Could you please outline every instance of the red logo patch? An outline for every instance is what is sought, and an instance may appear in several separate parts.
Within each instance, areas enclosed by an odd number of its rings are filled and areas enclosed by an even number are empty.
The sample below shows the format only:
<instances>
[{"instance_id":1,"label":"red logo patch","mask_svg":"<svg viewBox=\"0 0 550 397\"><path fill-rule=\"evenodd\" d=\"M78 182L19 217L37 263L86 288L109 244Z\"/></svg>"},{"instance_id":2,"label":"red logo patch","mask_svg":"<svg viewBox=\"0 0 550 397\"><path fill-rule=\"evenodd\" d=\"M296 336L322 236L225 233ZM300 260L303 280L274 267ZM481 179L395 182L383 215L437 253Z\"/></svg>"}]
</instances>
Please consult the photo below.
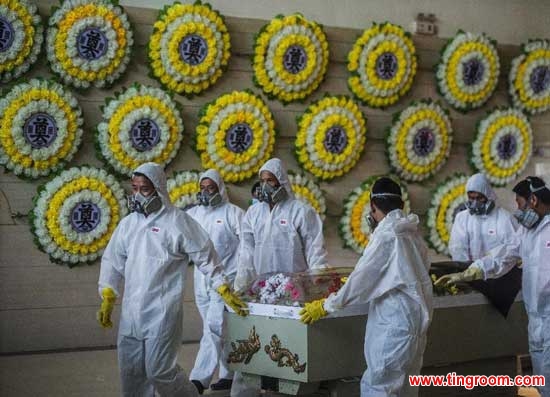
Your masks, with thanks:
<instances>
[{"instance_id":1,"label":"red logo patch","mask_svg":"<svg viewBox=\"0 0 550 397\"><path fill-rule=\"evenodd\" d=\"M152 227L151 230L153 232L158 233L160 230L160 228L156 227Z\"/></svg>"},{"instance_id":2,"label":"red logo patch","mask_svg":"<svg viewBox=\"0 0 550 397\"><path fill-rule=\"evenodd\" d=\"M285 219L281 219L280 222L281 225L287 225L287 220Z\"/></svg>"}]
</instances>

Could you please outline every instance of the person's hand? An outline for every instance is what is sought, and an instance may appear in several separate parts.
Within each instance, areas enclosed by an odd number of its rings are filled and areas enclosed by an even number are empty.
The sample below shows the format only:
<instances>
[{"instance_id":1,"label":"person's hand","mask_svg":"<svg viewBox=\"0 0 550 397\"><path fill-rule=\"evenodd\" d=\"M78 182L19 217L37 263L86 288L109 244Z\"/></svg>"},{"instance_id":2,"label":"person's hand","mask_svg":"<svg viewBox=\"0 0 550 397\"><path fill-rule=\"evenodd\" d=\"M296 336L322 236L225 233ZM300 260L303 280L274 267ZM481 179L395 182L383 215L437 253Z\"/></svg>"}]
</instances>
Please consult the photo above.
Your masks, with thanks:
<instances>
[{"instance_id":1,"label":"person's hand","mask_svg":"<svg viewBox=\"0 0 550 397\"><path fill-rule=\"evenodd\" d=\"M116 296L114 292L111 288L104 288L102 291L102 298L103 298L100 309L97 313L97 319L100 324L103 328L112 328L111 314L113 310L116 299Z\"/></svg>"},{"instance_id":2,"label":"person's hand","mask_svg":"<svg viewBox=\"0 0 550 397\"><path fill-rule=\"evenodd\" d=\"M306 324L310 324L314 322L319 320L320 318L324 317L328 314L325 310L323 306L325 299L320 299L305 304L304 308L299 312L300 317L300 321Z\"/></svg>"},{"instance_id":3,"label":"person's hand","mask_svg":"<svg viewBox=\"0 0 550 397\"><path fill-rule=\"evenodd\" d=\"M340 280L342 284L342 285L346 283L348 279L348 276L343 276L345 277L341 277Z\"/></svg>"},{"instance_id":4,"label":"person's hand","mask_svg":"<svg viewBox=\"0 0 550 397\"><path fill-rule=\"evenodd\" d=\"M483 272L478 266L472 265L462 272L444 275L435 281L434 285L438 287L441 286L445 286L458 283L459 282L467 282L472 281L479 280L483 279Z\"/></svg>"},{"instance_id":5,"label":"person's hand","mask_svg":"<svg viewBox=\"0 0 550 397\"><path fill-rule=\"evenodd\" d=\"M227 305L233 309L238 315L242 316L246 316L248 313L248 307L246 303L242 301L238 295L232 292L227 284L224 284L217 288L217 291Z\"/></svg>"}]
</instances>

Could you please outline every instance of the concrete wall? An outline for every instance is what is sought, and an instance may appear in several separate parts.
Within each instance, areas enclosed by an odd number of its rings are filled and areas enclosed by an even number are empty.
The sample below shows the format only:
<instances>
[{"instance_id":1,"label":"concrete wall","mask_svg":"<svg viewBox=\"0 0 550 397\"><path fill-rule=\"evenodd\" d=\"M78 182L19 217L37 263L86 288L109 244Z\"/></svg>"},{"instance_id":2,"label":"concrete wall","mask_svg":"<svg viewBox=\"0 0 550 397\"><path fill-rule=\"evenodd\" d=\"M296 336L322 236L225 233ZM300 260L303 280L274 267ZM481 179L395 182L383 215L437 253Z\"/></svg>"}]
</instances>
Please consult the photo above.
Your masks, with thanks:
<instances>
[{"instance_id":1,"label":"concrete wall","mask_svg":"<svg viewBox=\"0 0 550 397\"><path fill-rule=\"evenodd\" d=\"M104 331L96 325L95 314L99 301L97 294L98 263L71 269L50 263L47 257L34 246L25 214L30 210L35 189L47 179L27 182L3 171L0 175L0 352L12 352L107 346L115 344L116 330ZM415 36L414 40L420 56L419 70L411 92L396 105L384 111L362 108L368 119L367 146L359 164L347 175L331 183L323 183L328 209L325 232L331 263L337 266L353 266L358 257L354 252L342 249L342 243L337 233L337 223L342 211L342 201L350 191L368 176L388 172L389 168L385 155L385 129L391 122L391 115L408 105L411 100L430 97L438 100L432 71L444 39ZM206 103L231 90L250 88L259 93L253 86L249 56L252 51L253 36L266 21L228 17L227 22L232 40L232 55L228 70L218 83L202 96L189 100L177 95L177 99L182 105L186 132L182 147L175 160L168 168L167 172L200 168L200 161L189 145L198 119L198 110ZM101 116L100 108L105 98L137 81L154 86L160 85L148 77L146 46L158 10L126 7L135 30L136 42L133 59L125 75L111 90L92 89L82 92L75 92L84 111L85 133L83 146L69 166L86 164L101 167L102 163L94 156L93 131ZM311 101L320 97L326 92L333 94L350 94L347 88L346 56L360 31L356 29L325 28L330 42L331 60L326 80L306 104L294 104L284 107L279 102L268 101L280 133L277 139L275 154L286 161L289 169L300 169L292 154L296 126L294 121ZM473 136L475 123L488 109L508 103L505 80L511 58L520 53L517 45L498 46L502 64L502 77L495 95L484 108L464 115L452 111L455 135L450 159L434 179L422 184L409 184L413 212L425 214L430 197L430 190L446 177L456 172L471 172L467 164L467 151ZM185 340L197 340L200 336L201 324L193 302L192 285L188 283L185 299ZM532 118L536 147L550 148L550 113ZM252 181L229 187L231 198L239 205L246 206ZM52 77L44 58L26 77ZM535 156L525 174L533 173L535 164L542 164L540 169L547 169L548 159L541 156ZM55 0L40 0L39 7L42 15L47 16ZM341 12L353 16L353 7L343 7ZM510 204L510 195L500 188L506 204ZM526 6L534 16L542 2L535 2L534 10ZM280 12L285 12L289 2L283 2ZM260 14L259 8L246 9L250 12ZM490 10L484 10L486 20L491 16ZM392 9L386 9L386 16L394 15ZM516 32L510 24L506 30ZM332 10L326 2L326 13ZM278 13L272 7L269 15ZM442 259L433 252L433 259ZM118 309L114 317L118 321Z\"/></svg>"}]
</instances>

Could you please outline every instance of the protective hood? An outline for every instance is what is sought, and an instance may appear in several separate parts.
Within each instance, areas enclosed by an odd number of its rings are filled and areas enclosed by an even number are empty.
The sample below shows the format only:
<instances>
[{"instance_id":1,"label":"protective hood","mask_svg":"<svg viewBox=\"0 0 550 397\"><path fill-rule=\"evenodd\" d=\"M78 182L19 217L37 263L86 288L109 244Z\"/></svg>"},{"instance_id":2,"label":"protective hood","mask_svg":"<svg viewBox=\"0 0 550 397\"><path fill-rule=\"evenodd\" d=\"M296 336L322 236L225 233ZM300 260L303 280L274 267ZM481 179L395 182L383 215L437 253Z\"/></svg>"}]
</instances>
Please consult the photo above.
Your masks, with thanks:
<instances>
[{"instance_id":1,"label":"protective hood","mask_svg":"<svg viewBox=\"0 0 550 397\"><path fill-rule=\"evenodd\" d=\"M489 200L496 201L496 195L491 186L488 180L484 174L478 173L471 176L468 180L466 186L466 192L477 192L482 194Z\"/></svg>"},{"instance_id":2,"label":"protective hood","mask_svg":"<svg viewBox=\"0 0 550 397\"><path fill-rule=\"evenodd\" d=\"M260 176L262 171L268 171L274 174L280 184L284 187L288 194L291 199L295 197L288 179L288 173L281 160L277 158L272 158L265 163L261 168L258 174Z\"/></svg>"},{"instance_id":3,"label":"protective hood","mask_svg":"<svg viewBox=\"0 0 550 397\"><path fill-rule=\"evenodd\" d=\"M157 192L161 198L164 205L169 207L171 204L167 188L167 181L165 173L162 167L157 164L152 162L148 162L140 165L135 169L133 173L140 173L146 176L153 184Z\"/></svg>"},{"instance_id":4,"label":"protective hood","mask_svg":"<svg viewBox=\"0 0 550 397\"><path fill-rule=\"evenodd\" d=\"M201 174L200 176L199 183L204 179L206 178L210 179L215 182L217 186L223 202L227 202L228 200L228 196L226 191L225 184L221 176L217 170L213 169L208 169L208 170Z\"/></svg>"}]
</instances>

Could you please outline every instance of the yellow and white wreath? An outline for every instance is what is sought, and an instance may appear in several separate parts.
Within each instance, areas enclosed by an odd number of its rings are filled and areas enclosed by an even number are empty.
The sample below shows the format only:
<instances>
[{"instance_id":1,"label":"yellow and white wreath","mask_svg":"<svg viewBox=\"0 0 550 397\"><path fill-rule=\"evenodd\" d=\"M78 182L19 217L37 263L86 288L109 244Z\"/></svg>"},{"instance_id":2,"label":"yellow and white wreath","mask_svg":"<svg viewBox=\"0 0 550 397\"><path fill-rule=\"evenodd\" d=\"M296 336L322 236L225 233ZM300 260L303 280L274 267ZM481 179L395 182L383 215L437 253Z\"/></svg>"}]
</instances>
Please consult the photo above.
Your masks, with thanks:
<instances>
[{"instance_id":1,"label":"yellow and white wreath","mask_svg":"<svg viewBox=\"0 0 550 397\"><path fill-rule=\"evenodd\" d=\"M253 59L254 81L270 99L274 98L286 103L304 99L319 87L325 76L327 69L329 57L328 42L322 27L314 21L310 21L299 14L285 16L279 16L275 18L261 29L256 38Z\"/></svg>"},{"instance_id":2,"label":"yellow and white wreath","mask_svg":"<svg viewBox=\"0 0 550 397\"><path fill-rule=\"evenodd\" d=\"M512 61L509 77L509 92L514 106L532 115L544 112L550 109L550 40L533 40L522 46L523 53Z\"/></svg>"},{"instance_id":3,"label":"yellow and white wreath","mask_svg":"<svg viewBox=\"0 0 550 397\"><path fill-rule=\"evenodd\" d=\"M99 123L97 129L98 155L111 165L117 173L130 176L136 167L146 162L154 162L166 167L175 156L180 146L183 135L184 126L177 103L170 95L158 88L144 86L136 84L113 99L108 99L107 104L103 109L103 121Z\"/></svg>"},{"instance_id":4,"label":"yellow and white wreath","mask_svg":"<svg viewBox=\"0 0 550 397\"><path fill-rule=\"evenodd\" d=\"M400 177L407 181L415 182L424 180L435 174L442 166L449 156L452 140L452 125L447 111L436 103L429 100L425 100L410 105L396 116L387 139L389 163L392 168Z\"/></svg>"},{"instance_id":5,"label":"yellow and white wreath","mask_svg":"<svg viewBox=\"0 0 550 397\"><path fill-rule=\"evenodd\" d=\"M438 186L433 194L427 216L428 242L437 252L445 255L449 255L448 245L451 231L454 220L457 213L465 209L466 185L468 177L462 174L458 174L448 179Z\"/></svg>"},{"instance_id":6,"label":"yellow and white wreath","mask_svg":"<svg viewBox=\"0 0 550 397\"><path fill-rule=\"evenodd\" d=\"M326 202L322 191L319 185L305 175L298 173L289 172L288 176L291 187L297 199L308 204L316 210L323 221L326 216Z\"/></svg>"},{"instance_id":7,"label":"yellow and white wreath","mask_svg":"<svg viewBox=\"0 0 550 397\"><path fill-rule=\"evenodd\" d=\"M93 261L101 255L118 223L127 213L126 201L124 191L114 177L101 169L86 167L75 167L63 172L39 188L37 195L34 199L34 206L30 213L31 227L36 243L40 249L48 254L52 262L65 263L71 266L81 263Z\"/></svg>"},{"instance_id":8,"label":"yellow and white wreath","mask_svg":"<svg viewBox=\"0 0 550 397\"><path fill-rule=\"evenodd\" d=\"M352 248L356 252L361 254L369 242L371 231L367 221L367 216L370 211L370 195L372 186L379 176L371 176L349 194L344 202L344 213L340 220L339 229L340 235L344 242L344 246ZM405 185L399 182L397 178L393 179L400 185L402 193L402 199L404 203L404 210L407 214L410 210L410 204L407 190Z\"/></svg>"},{"instance_id":9,"label":"yellow and white wreath","mask_svg":"<svg viewBox=\"0 0 550 397\"><path fill-rule=\"evenodd\" d=\"M347 68L351 75L348 80L348 86L355 96L365 105L376 108L381 108L389 106L395 103L410 90L417 70L417 61L416 50L409 33L405 32L400 26L389 23L378 24L374 23L372 27L364 31L362 35L358 38L348 56Z\"/></svg>"},{"instance_id":10,"label":"yellow and white wreath","mask_svg":"<svg viewBox=\"0 0 550 397\"><path fill-rule=\"evenodd\" d=\"M36 61L40 52L43 39L43 28L41 19L36 6L33 3L26 0L3 0L0 4L0 81L4 83L17 78L26 72Z\"/></svg>"},{"instance_id":11,"label":"yellow and white wreath","mask_svg":"<svg viewBox=\"0 0 550 397\"><path fill-rule=\"evenodd\" d=\"M305 112L298 120L298 130L295 142L295 153L298 161L304 169L322 180L329 180L347 173L358 161L365 147L366 133L366 120L359 107L353 100L344 96L329 96L315 102L308 107Z\"/></svg>"},{"instance_id":12,"label":"yellow and white wreath","mask_svg":"<svg viewBox=\"0 0 550 397\"><path fill-rule=\"evenodd\" d=\"M64 0L61 6L54 11L49 20L46 39L48 60L53 71L58 74L65 84L70 84L78 88L86 88L92 85L98 87L108 87L124 73L130 58L133 41L133 34L127 17L122 8L110 0Z\"/></svg>"},{"instance_id":13,"label":"yellow and white wreath","mask_svg":"<svg viewBox=\"0 0 550 397\"><path fill-rule=\"evenodd\" d=\"M196 131L196 150L200 155L203 169L216 168L226 182L238 182L256 175L263 163L269 159L273 150L275 138L275 126L272 113L260 97L245 91L234 91L231 93L222 95L212 103L206 105L200 112L200 121Z\"/></svg>"},{"instance_id":14,"label":"yellow and white wreath","mask_svg":"<svg viewBox=\"0 0 550 397\"><path fill-rule=\"evenodd\" d=\"M36 178L47 175L64 167L73 157L80 145L83 132L81 127L83 123L82 112L75 97L60 84L47 80L33 79L28 82L14 86L0 101L0 163L8 170L21 177Z\"/></svg>"},{"instance_id":15,"label":"yellow and white wreath","mask_svg":"<svg viewBox=\"0 0 550 397\"><path fill-rule=\"evenodd\" d=\"M533 135L529 120L520 110L513 108L495 109L478 124L476 137L472 145L470 160L473 167L485 174L491 183L497 185L504 185L514 180L525 169L532 155Z\"/></svg>"},{"instance_id":16,"label":"yellow and white wreath","mask_svg":"<svg viewBox=\"0 0 550 397\"><path fill-rule=\"evenodd\" d=\"M212 85L219 79L227 65L230 57L230 37L222 16L208 4L203 4L199 1L193 4L184 4L176 3L162 10L154 25L154 29L149 44L149 58L153 75L168 89L183 95L189 96L200 93Z\"/></svg>"},{"instance_id":17,"label":"yellow and white wreath","mask_svg":"<svg viewBox=\"0 0 550 397\"><path fill-rule=\"evenodd\" d=\"M446 99L448 103L456 109L463 112L480 107L490 98L496 87L500 72L500 64L495 41L483 34L469 33L460 31L457 35L449 41L443 50L436 71L436 77L439 93Z\"/></svg>"},{"instance_id":18,"label":"yellow and white wreath","mask_svg":"<svg viewBox=\"0 0 550 397\"><path fill-rule=\"evenodd\" d=\"M196 195L200 192L199 181L200 176L199 172L193 171L180 171L166 181L170 200L176 207L183 208L192 205L196 203Z\"/></svg>"}]
</instances>

